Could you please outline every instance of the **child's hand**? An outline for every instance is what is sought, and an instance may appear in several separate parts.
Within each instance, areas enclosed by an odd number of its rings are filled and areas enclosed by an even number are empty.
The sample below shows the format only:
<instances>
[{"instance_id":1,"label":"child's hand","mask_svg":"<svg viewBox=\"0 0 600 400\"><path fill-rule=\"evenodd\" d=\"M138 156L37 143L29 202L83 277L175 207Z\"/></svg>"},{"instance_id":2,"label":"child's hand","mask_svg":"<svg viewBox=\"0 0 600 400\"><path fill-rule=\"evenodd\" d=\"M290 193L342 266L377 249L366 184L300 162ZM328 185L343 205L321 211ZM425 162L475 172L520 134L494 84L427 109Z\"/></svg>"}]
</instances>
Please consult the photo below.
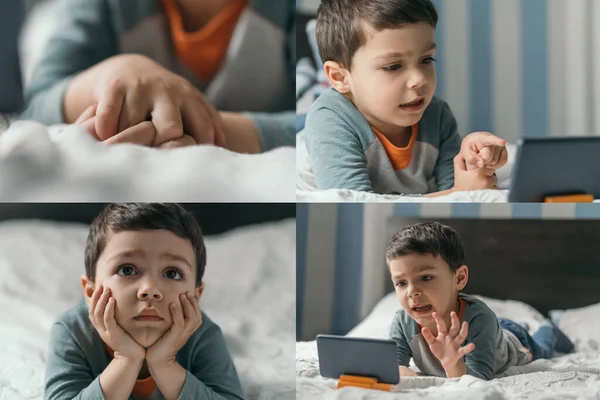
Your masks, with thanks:
<instances>
[{"instance_id":1,"label":"child's hand","mask_svg":"<svg viewBox=\"0 0 600 400\"><path fill-rule=\"evenodd\" d=\"M67 90L66 98L70 98L69 92L84 91L91 87L93 102L97 104L96 117L94 124L96 136L103 141L115 136L115 135L150 119L156 130L156 135L151 145L157 146L182 137L185 130L200 144L214 144L221 147L224 143L224 138L221 119L217 111L191 83L144 56L127 54L113 57L106 60L74 78Z\"/></svg>"},{"instance_id":2,"label":"child's hand","mask_svg":"<svg viewBox=\"0 0 600 400\"><path fill-rule=\"evenodd\" d=\"M431 351L440 362L443 368L446 370L453 368L461 361L463 356L474 350L475 346L473 343L463 346L462 345L468 334L468 326L467 321L463 322L462 327L459 332L460 322L455 312L451 312L451 326L449 331L447 331L445 322L435 311L432 315L436 322L438 333L436 338L427 327L423 327L421 332L424 338L427 342Z\"/></svg>"},{"instance_id":3,"label":"child's hand","mask_svg":"<svg viewBox=\"0 0 600 400\"><path fill-rule=\"evenodd\" d=\"M466 136L462 141L460 153L466 162L467 170L486 167L492 169L498 169L505 165L508 159L507 151L505 146L506 140L497 137L488 132L475 132Z\"/></svg>"},{"instance_id":4,"label":"child's hand","mask_svg":"<svg viewBox=\"0 0 600 400\"><path fill-rule=\"evenodd\" d=\"M197 299L190 293L182 293L179 297L179 304L173 303L169 306L173 320L171 328L154 344L146 349L146 360L150 367L160 364L166 364L175 362L177 353L188 340L191 335L202 325L202 318Z\"/></svg>"},{"instance_id":5,"label":"child's hand","mask_svg":"<svg viewBox=\"0 0 600 400\"><path fill-rule=\"evenodd\" d=\"M486 189L492 189L496 188L497 182L497 177L494 173L495 169L481 168L471 170L467 170L465 161L460 152L454 159L454 186L452 191L481 190Z\"/></svg>"},{"instance_id":6,"label":"child's hand","mask_svg":"<svg viewBox=\"0 0 600 400\"><path fill-rule=\"evenodd\" d=\"M98 285L91 297L91 305L89 309L89 317L91 322L105 344L113 350L116 358L121 357L137 361L144 361L146 350L118 325L115 319L115 314L116 300L111 295L110 289Z\"/></svg>"},{"instance_id":7,"label":"child's hand","mask_svg":"<svg viewBox=\"0 0 600 400\"><path fill-rule=\"evenodd\" d=\"M144 121L121 132L103 141L103 143L109 145L113 144L126 143L136 144L144 146L152 146L156 139L157 132L151 121ZM85 110L78 118L75 122L85 128L96 140L100 140L96 132L96 105L92 105ZM171 140L158 146L158 148L168 149L173 148L197 145L198 144L194 138L187 134L175 139Z\"/></svg>"}]
</instances>

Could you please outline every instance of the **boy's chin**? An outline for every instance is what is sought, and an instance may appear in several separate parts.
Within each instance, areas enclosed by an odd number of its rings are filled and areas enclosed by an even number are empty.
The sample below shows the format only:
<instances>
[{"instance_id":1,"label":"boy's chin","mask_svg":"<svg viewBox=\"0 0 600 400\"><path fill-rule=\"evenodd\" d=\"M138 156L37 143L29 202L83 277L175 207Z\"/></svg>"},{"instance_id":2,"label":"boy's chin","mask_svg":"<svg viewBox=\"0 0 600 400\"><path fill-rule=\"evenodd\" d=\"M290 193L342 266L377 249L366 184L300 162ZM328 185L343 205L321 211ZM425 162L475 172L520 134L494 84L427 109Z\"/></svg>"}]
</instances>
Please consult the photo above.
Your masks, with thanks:
<instances>
[{"instance_id":1,"label":"boy's chin","mask_svg":"<svg viewBox=\"0 0 600 400\"><path fill-rule=\"evenodd\" d=\"M162 336L163 333L154 331L155 332L140 332L136 334L130 334L132 337L138 344L147 349L157 342Z\"/></svg>"}]
</instances>

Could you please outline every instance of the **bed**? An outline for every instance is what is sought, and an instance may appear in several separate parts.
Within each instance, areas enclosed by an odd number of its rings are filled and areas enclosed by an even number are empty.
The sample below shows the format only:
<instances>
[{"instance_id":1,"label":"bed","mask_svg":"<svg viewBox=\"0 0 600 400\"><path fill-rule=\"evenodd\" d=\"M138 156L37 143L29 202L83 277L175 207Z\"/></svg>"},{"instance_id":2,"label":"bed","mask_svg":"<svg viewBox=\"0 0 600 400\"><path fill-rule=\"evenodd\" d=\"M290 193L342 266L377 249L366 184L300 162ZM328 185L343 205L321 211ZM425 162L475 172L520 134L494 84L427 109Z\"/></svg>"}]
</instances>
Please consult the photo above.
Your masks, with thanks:
<instances>
[{"instance_id":1,"label":"bed","mask_svg":"<svg viewBox=\"0 0 600 400\"><path fill-rule=\"evenodd\" d=\"M286 205L242 205L187 205L199 219L205 233L208 258L205 280L205 289L200 306L223 330L247 399L295 399L295 377L293 364L295 324L294 316L295 298L295 209ZM89 222L102 206L97 204L74 205L18 204L2 204L0 210L0 346L0 400L42 400L45 357L50 326L56 317L82 297L79 278L83 271L83 253Z\"/></svg>"},{"instance_id":2,"label":"bed","mask_svg":"<svg viewBox=\"0 0 600 400\"><path fill-rule=\"evenodd\" d=\"M600 234L600 221L587 220L512 220L457 219L437 221L450 225L459 232L466 246L470 277L465 293L480 295L499 317L507 317L527 325L533 333L548 314L575 343L575 352L567 355L556 355L552 360L537 360L525 366L512 367L496 378L488 382L469 376L451 379L432 377L404 377L391 393L354 388L335 389L336 380L320 377L316 345L313 341L296 343L297 398L349 399L388 398L414 399L419 398L476 399L488 398L497 399L551 399L599 398L600 394L600 284L600 254L594 244ZM347 334L348 336L386 338L390 322L398 306L389 277L381 276L384 281L381 299L367 316ZM421 220L393 217L386 226L388 238L403 226ZM476 269L485 264L485 272Z\"/></svg>"}]
</instances>

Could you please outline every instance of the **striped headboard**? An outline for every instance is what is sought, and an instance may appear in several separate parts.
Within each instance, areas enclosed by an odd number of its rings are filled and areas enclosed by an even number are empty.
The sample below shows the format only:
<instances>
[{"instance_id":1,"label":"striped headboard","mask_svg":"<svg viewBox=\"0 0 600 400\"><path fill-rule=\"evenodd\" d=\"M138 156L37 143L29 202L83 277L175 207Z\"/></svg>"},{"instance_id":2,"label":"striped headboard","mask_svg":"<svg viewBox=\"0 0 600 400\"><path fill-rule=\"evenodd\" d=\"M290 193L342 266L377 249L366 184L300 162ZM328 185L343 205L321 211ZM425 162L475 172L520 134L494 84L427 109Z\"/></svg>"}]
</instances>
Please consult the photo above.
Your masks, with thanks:
<instances>
[{"instance_id":1,"label":"striped headboard","mask_svg":"<svg viewBox=\"0 0 600 400\"><path fill-rule=\"evenodd\" d=\"M438 82L436 94L447 101L455 114L462 135L479 130L490 131L512 142L523 136L600 135L600 24L591 23L600 20L600 0L434 0L440 17L436 33ZM303 12L316 12L320 0L297 0L297 8Z\"/></svg>"},{"instance_id":2,"label":"striped headboard","mask_svg":"<svg viewBox=\"0 0 600 400\"><path fill-rule=\"evenodd\" d=\"M600 220L600 207L595 204L400 204L297 204L297 325L297 340L311 340L319 333L345 334L364 318L386 291L385 282L385 248L387 241L386 223L392 217L424 219L519 219L543 220L547 219L578 220Z\"/></svg>"}]
</instances>

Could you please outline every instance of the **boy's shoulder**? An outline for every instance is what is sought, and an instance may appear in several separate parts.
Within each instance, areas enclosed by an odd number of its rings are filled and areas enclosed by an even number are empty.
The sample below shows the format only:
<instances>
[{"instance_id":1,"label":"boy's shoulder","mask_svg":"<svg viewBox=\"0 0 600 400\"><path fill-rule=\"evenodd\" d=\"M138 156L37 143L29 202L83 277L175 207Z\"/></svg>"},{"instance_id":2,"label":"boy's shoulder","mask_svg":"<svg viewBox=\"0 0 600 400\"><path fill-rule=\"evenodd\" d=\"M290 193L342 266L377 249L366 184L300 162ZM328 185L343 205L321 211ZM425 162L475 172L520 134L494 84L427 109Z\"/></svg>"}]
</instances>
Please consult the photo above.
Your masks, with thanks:
<instances>
[{"instance_id":1,"label":"boy's shoulder","mask_svg":"<svg viewBox=\"0 0 600 400\"><path fill-rule=\"evenodd\" d=\"M463 313L462 321L467 321L470 325L477 319L477 325L480 321L482 324L486 324L492 321L497 321L496 315L489 307L485 302L476 296L470 295L469 294L459 293L459 299L462 299L465 303L465 309Z\"/></svg>"},{"instance_id":2,"label":"boy's shoulder","mask_svg":"<svg viewBox=\"0 0 600 400\"><path fill-rule=\"evenodd\" d=\"M331 134L334 129L338 129L344 132L342 133L354 135L361 143L363 148L367 148L376 138L368 122L349 99L343 94L332 88L328 88L322 92L312 105L307 115L305 130L306 140L310 141L312 136L316 135L325 134L326 140L347 140L347 136Z\"/></svg>"}]
</instances>

